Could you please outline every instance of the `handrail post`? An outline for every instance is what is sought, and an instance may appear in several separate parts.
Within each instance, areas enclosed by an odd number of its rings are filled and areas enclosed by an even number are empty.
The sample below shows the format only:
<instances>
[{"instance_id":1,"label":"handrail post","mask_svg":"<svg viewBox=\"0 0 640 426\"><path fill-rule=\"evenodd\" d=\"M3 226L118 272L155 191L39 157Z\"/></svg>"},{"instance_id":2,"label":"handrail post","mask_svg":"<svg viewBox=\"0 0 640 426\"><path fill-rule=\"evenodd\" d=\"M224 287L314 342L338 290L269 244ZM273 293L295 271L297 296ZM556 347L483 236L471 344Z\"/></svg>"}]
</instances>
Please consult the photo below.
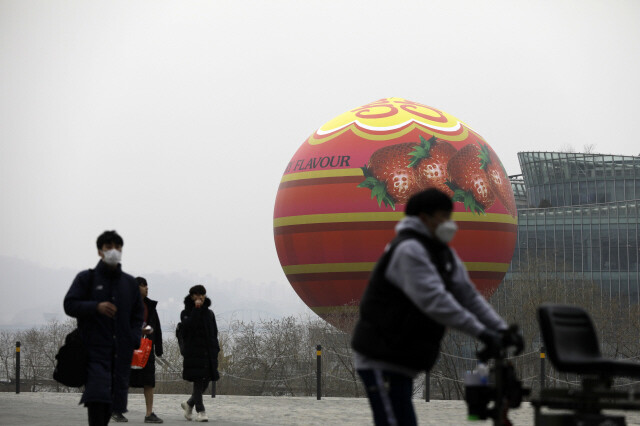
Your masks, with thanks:
<instances>
[{"instance_id":1,"label":"handrail post","mask_svg":"<svg viewBox=\"0 0 640 426\"><path fill-rule=\"evenodd\" d=\"M16 341L16 353L15 358L16 362L15 366L16 370L15 372L16 382L16 394L20 394L20 357L21 345L20 341Z\"/></svg>"},{"instance_id":2,"label":"handrail post","mask_svg":"<svg viewBox=\"0 0 640 426\"><path fill-rule=\"evenodd\" d=\"M543 388L544 390L545 384L545 367L546 351L544 346L543 345L540 349L540 389L541 393Z\"/></svg>"},{"instance_id":3,"label":"handrail post","mask_svg":"<svg viewBox=\"0 0 640 426\"><path fill-rule=\"evenodd\" d=\"M427 371L425 373L425 382L424 386L425 390L425 402L430 402L430 373L431 372Z\"/></svg>"},{"instance_id":4,"label":"handrail post","mask_svg":"<svg viewBox=\"0 0 640 426\"><path fill-rule=\"evenodd\" d=\"M321 378L322 368L321 363L322 353L322 349L321 345L317 345L316 347L317 353L316 351L317 361L316 371L317 379L317 400L321 400L322 389L321 386Z\"/></svg>"}]
</instances>

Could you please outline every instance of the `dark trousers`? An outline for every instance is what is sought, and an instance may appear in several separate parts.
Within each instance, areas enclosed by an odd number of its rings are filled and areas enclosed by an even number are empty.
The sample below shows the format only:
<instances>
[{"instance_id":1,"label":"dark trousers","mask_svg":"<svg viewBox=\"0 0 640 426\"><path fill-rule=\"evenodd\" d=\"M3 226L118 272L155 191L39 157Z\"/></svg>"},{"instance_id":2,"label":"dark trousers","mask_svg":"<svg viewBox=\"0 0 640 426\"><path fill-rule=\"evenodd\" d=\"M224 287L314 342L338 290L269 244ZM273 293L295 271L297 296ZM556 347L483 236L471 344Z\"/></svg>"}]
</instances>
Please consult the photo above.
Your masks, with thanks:
<instances>
[{"instance_id":1,"label":"dark trousers","mask_svg":"<svg viewBox=\"0 0 640 426\"><path fill-rule=\"evenodd\" d=\"M88 410L88 418L89 426L106 426L109 422L111 414L111 408L110 404L101 403L97 402L90 402L85 404Z\"/></svg>"},{"instance_id":2,"label":"dark trousers","mask_svg":"<svg viewBox=\"0 0 640 426\"><path fill-rule=\"evenodd\" d=\"M206 410L203 403L203 394L208 386L210 380L206 379L201 379L193 382L193 391L191 396L187 402L187 404L191 407L195 406L197 412L202 412Z\"/></svg>"},{"instance_id":3,"label":"dark trousers","mask_svg":"<svg viewBox=\"0 0 640 426\"><path fill-rule=\"evenodd\" d=\"M364 384L373 414L375 426L413 426L417 425L414 409L412 403L412 391L413 379L407 376L389 371L368 369L369 370L357 370Z\"/></svg>"}]
</instances>

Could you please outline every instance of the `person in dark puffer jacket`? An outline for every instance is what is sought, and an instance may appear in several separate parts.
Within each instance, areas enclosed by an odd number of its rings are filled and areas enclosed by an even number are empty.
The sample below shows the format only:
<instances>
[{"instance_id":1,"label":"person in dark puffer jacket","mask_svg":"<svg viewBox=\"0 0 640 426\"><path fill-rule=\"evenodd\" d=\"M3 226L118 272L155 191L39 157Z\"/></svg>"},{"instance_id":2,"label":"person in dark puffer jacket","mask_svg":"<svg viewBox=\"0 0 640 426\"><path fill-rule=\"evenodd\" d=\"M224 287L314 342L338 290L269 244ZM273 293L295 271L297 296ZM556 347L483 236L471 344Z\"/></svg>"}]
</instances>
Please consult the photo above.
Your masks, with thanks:
<instances>
[{"instance_id":1,"label":"person in dark puffer jacket","mask_svg":"<svg viewBox=\"0 0 640 426\"><path fill-rule=\"evenodd\" d=\"M83 342L88 352L88 377L80 403L84 403L88 410L89 426L102 426L108 424L112 414L117 417L116 421L127 421L121 414L127 412L127 403L130 367L133 351L140 345L143 316L142 299L135 279L130 275L123 272L120 265L123 243L123 238L114 231L105 231L98 238L96 243L100 260L95 269L81 272L75 278L64 299L64 309L66 314L77 319Z\"/></svg>"},{"instance_id":2,"label":"person in dark puffer jacket","mask_svg":"<svg viewBox=\"0 0 640 426\"><path fill-rule=\"evenodd\" d=\"M218 332L215 316L210 308L211 300L206 297L206 288L201 285L195 285L189 291L189 295L185 297L184 302L185 309L181 313L180 317L184 333L183 379L193 382L193 392L189 399L181 404L186 420L208 421L202 397L210 381L215 381L219 380L218 365L218 356L220 349L217 336ZM197 415L193 418L193 410L195 406Z\"/></svg>"}]
</instances>

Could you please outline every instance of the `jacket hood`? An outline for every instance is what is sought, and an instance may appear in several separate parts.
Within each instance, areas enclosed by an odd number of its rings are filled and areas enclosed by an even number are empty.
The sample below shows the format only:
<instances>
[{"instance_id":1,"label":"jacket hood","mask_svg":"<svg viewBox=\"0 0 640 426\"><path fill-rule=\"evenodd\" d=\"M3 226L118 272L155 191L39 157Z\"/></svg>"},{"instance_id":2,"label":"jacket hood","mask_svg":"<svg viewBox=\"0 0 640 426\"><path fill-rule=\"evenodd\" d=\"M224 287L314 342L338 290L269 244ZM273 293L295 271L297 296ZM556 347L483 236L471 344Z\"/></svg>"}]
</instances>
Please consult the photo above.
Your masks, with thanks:
<instances>
[{"instance_id":1,"label":"jacket hood","mask_svg":"<svg viewBox=\"0 0 640 426\"><path fill-rule=\"evenodd\" d=\"M195 308L195 304L190 295L187 295L184 300L184 303L185 309L189 310ZM211 300L207 297L205 295L205 300L203 304L204 308L209 308L211 305Z\"/></svg>"},{"instance_id":2,"label":"jacket hood","mask_svg":"<svg viewBox=\"0 0 640 426\"><path fill-rule=\"evenodd\" d=\"M396 225L395 229L396 233L406 230L412 230L425 235L429 237L433 237L427 228L418 216L406 216Z\"/></svg>"}]
</instances>

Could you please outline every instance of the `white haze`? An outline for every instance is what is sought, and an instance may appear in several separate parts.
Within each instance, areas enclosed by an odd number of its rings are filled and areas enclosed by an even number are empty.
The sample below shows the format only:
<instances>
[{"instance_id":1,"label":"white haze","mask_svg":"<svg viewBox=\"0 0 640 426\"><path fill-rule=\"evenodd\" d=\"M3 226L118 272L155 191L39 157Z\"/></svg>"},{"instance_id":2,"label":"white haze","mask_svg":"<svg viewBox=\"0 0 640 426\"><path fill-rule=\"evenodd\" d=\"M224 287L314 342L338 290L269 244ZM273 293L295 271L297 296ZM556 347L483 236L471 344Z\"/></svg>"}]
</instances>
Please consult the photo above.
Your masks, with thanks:
<instances>
[{"instance_id":1,"label":"white haze","mask_svg":"<svg viewBox=\"0 0 640 426\"><path fill-rule=\"evenodd\" d=\"M497 151L510 174L519 173L516 152L526 150L556 150L593 144L598 152L638 155L634 123L640 112L640 1L399 1L109 1L0 1L0 287L2 294L0 325L35 321L45 312L57 310L74 274L97 263L95 239L104 229L116 229L125 239L123 262L126 271L154 278L152 294L163 303L181 299L189 285L201 279L213 295L224 293L234 308L256 310L255 297L278 315L308 312L291 289L279 265L273 241L272 212L279 181L287 162L306 137L327 121L349 109L385 97L402 97L437 107L461 119L478 131ZM15 277L16 269L31 278Z\"/></svg>"}]
</instances>

